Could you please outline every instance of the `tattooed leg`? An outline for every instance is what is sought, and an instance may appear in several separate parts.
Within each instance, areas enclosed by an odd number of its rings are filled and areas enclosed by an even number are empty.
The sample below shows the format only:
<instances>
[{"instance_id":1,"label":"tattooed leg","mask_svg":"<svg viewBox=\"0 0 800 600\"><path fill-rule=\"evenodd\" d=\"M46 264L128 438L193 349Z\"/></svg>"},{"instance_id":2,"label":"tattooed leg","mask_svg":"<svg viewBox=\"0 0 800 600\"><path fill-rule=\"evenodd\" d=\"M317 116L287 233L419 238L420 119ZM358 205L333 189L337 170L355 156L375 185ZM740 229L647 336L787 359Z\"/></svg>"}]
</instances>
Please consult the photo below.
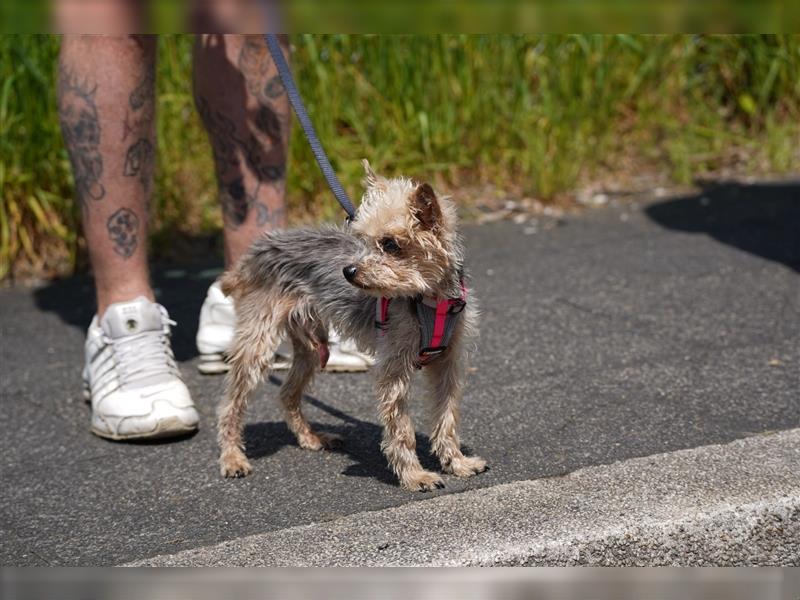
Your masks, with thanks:
<instances>
[{"instance_id":1,"label":"tattooed leg","mask_svg":"<svg viewBox=\"0 0 800 600\"><path fill-rule=\"evenodd\" d=\"M155 116L154 87L156 40L153 36L67 36L63 38L59 63L58 86L58 109L64 141L72 164L76 198L82 207L83 225L95 278L99 316L112 303L132 299L140 295L153 299L146 259L147 209L151 192L155 152L154 120Z\"/></svg>"},{"instance_id":2,"label":"tattooed leg","mask_svg":"<svg viewBox=\"0 0 800 600\"><path fill-rule=\"evenodd\" d=\"M194 56L194 91L197 108L206 127L213 150L220 200L225 226L225 252L227 265L233 264L260 232L284 226L286 220L284 199L286 160L290 120L288 100L262 37L234 35L204 35L197 38Z\"/></svg>"}]
</instances>

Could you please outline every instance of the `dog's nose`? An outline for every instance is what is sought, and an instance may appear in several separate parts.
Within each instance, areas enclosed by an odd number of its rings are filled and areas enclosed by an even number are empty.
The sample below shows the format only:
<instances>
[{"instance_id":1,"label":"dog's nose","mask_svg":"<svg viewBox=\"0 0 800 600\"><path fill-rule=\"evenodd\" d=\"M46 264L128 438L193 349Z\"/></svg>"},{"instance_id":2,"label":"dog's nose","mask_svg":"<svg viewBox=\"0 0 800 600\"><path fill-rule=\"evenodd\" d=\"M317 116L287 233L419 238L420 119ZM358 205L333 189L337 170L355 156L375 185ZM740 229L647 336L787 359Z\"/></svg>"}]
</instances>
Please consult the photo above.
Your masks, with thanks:
<instances>
[{"instance_id":1,"label":"dog's nose","mask_svg":"<svg viewBox=\"0 0 800 600\"><path fill-rule=\"evenodd\" d=\"M345 267L344 266L343 271L344 276L349 282L353 282L353 281L357 273L357 267L354 265L349 265Z\"/></svg>"}]
</instances>

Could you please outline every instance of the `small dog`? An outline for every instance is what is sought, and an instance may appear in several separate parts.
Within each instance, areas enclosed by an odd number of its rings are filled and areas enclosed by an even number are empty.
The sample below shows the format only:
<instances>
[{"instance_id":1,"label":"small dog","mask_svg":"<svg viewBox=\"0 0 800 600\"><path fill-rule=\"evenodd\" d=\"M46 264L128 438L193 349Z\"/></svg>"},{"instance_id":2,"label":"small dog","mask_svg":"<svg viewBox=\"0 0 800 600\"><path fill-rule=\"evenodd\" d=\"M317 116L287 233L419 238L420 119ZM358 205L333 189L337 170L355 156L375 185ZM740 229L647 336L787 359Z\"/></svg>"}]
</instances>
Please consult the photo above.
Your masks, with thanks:
<instances>
[{"instance_id":1,"label":"small dog","mask_svg":"<svg viewBox=\"0 0 800 600\"><path fill-rule=\"evenodd\" d=\"M432 448L445 472L466 478L487 469L483 458L462 455L457 430L467 351L476 333L477 308L472 297L464 304L463 249L458 233L455 208L448 198L437 198L429 184L417 184L406 178L387 179L376 175L365 160L365 193L354 221L346 228L299 229L269 232L257 240L233 270L224 275L221 289L234 300L237 318L236 338L228 357L231 367L226 383L226 395L218 410L218 437L221 473L226 477L243 477L251 471L242 440L243 412L282 338L288 336L293 346L293 363L279 392L287 423L301 447L312 450L333 447L337 438L313 431L301 411L301 396L319 364L327 360L327 333L331 324L343 337L353 339L362 351L374 352L379 413L383 428L382 450L404 489L425 491L444 486L441 476L423 469L416 454L414 429L407 410L411 376L423 363L432 388ZM440 319L432 328L440 347L420 349L428 342L423 331L425 305Z\"/></svg>"}]
</instances>

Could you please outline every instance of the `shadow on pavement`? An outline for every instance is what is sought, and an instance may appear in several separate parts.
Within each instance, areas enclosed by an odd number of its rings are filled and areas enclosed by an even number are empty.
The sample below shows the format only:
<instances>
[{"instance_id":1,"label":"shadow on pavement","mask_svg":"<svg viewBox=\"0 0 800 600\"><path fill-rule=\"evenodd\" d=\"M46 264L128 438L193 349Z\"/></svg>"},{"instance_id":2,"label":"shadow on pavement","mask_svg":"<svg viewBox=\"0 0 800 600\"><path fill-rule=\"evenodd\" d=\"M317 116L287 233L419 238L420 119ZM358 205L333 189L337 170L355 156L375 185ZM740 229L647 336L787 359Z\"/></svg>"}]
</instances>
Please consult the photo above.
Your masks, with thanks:
<instances>
[{"instance_id":1,"label":"shadow on pavement","mask_svg":"<svg viewBox=\"0 0 800 600\"><path fill-rule=\"evenodd\" d=\"M151 278L157 301L167 308L171 318L179 324L173 328L173 350L178 361L190 360L197 355L195 341L200 309L209 286L222 271L222 267L210 262L186 266L155 266L152 270ZM54 280L35 290L34 296L37 307L41 310L57 314L65 323L78 328L83 332L87 329L96 310L93 279L85 274L65 279Z\"/></svg>"},{"instance_id":2,"label":"shadow on pavement","mask_svg":"<svg viewBox=\"0 0 800 600\"><path fill-rule=\"evenodd\" d=\"M388 468L380 447L382 428L376 424L354 417L308 394L303 395L304 402L321 410L341 421L340 425L321 424L312 422L312 427L316 430L338 436L342 443L332 451L346 456L355 461L344 470L342 474L355 477L366 477L397 487L397 479ZM244 435L247 458L257 459L272 455L284 446L297 446L297 441L284 422L259 422L245 425ZM416 433L417 454L424 469L438 471L439 465L431 454L430 439L425 434ZM280 386L283 380L274 375L269 375L269 383ZM470 449L462 446L462 450L467 454L471 454Z\"/></svg>"},{"instance_id":3,"label":"shadow on pavement","mask_svg":"<svg viewBox=\"0 0 800 600\"><path fill-rule=\"evenodd\" d=\"M681 231L707 234L715 240L769 260L781 263L800 273L800 182L749 185L731 184L705 186L701 194L673 199L647 207L645 212L655 222L667 228Z\"/></svg>"}]
</instances>

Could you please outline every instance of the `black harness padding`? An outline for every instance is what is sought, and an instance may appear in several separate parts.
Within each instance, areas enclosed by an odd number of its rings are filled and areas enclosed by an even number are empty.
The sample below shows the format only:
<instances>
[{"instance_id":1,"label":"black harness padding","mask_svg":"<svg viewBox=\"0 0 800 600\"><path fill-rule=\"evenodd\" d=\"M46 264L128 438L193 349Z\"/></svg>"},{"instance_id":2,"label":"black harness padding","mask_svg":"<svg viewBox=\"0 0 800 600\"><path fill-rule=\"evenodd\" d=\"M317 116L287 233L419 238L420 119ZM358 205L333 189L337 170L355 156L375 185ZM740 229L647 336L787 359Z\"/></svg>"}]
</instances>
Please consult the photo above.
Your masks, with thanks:
<instances>
[{"instance_id":1,"label":"black harness padding","mask_svg":"<svg viewBox=\"0 0 800 600\"><path fill-rule=\"evenodd\" d=\"M448 346L458 321L466 305L467 290L462 277L460 281L461 295L457 298L438 298L426 296L418 296L411 301L418 320L420 329L420 338L419 351L416 363L417 369L425 366L444 353ZM375 324L380 336L386 335L389 318L388 314L391 298L381 298L376 300L376 317Z\"/></svg>"}]
</instances>

